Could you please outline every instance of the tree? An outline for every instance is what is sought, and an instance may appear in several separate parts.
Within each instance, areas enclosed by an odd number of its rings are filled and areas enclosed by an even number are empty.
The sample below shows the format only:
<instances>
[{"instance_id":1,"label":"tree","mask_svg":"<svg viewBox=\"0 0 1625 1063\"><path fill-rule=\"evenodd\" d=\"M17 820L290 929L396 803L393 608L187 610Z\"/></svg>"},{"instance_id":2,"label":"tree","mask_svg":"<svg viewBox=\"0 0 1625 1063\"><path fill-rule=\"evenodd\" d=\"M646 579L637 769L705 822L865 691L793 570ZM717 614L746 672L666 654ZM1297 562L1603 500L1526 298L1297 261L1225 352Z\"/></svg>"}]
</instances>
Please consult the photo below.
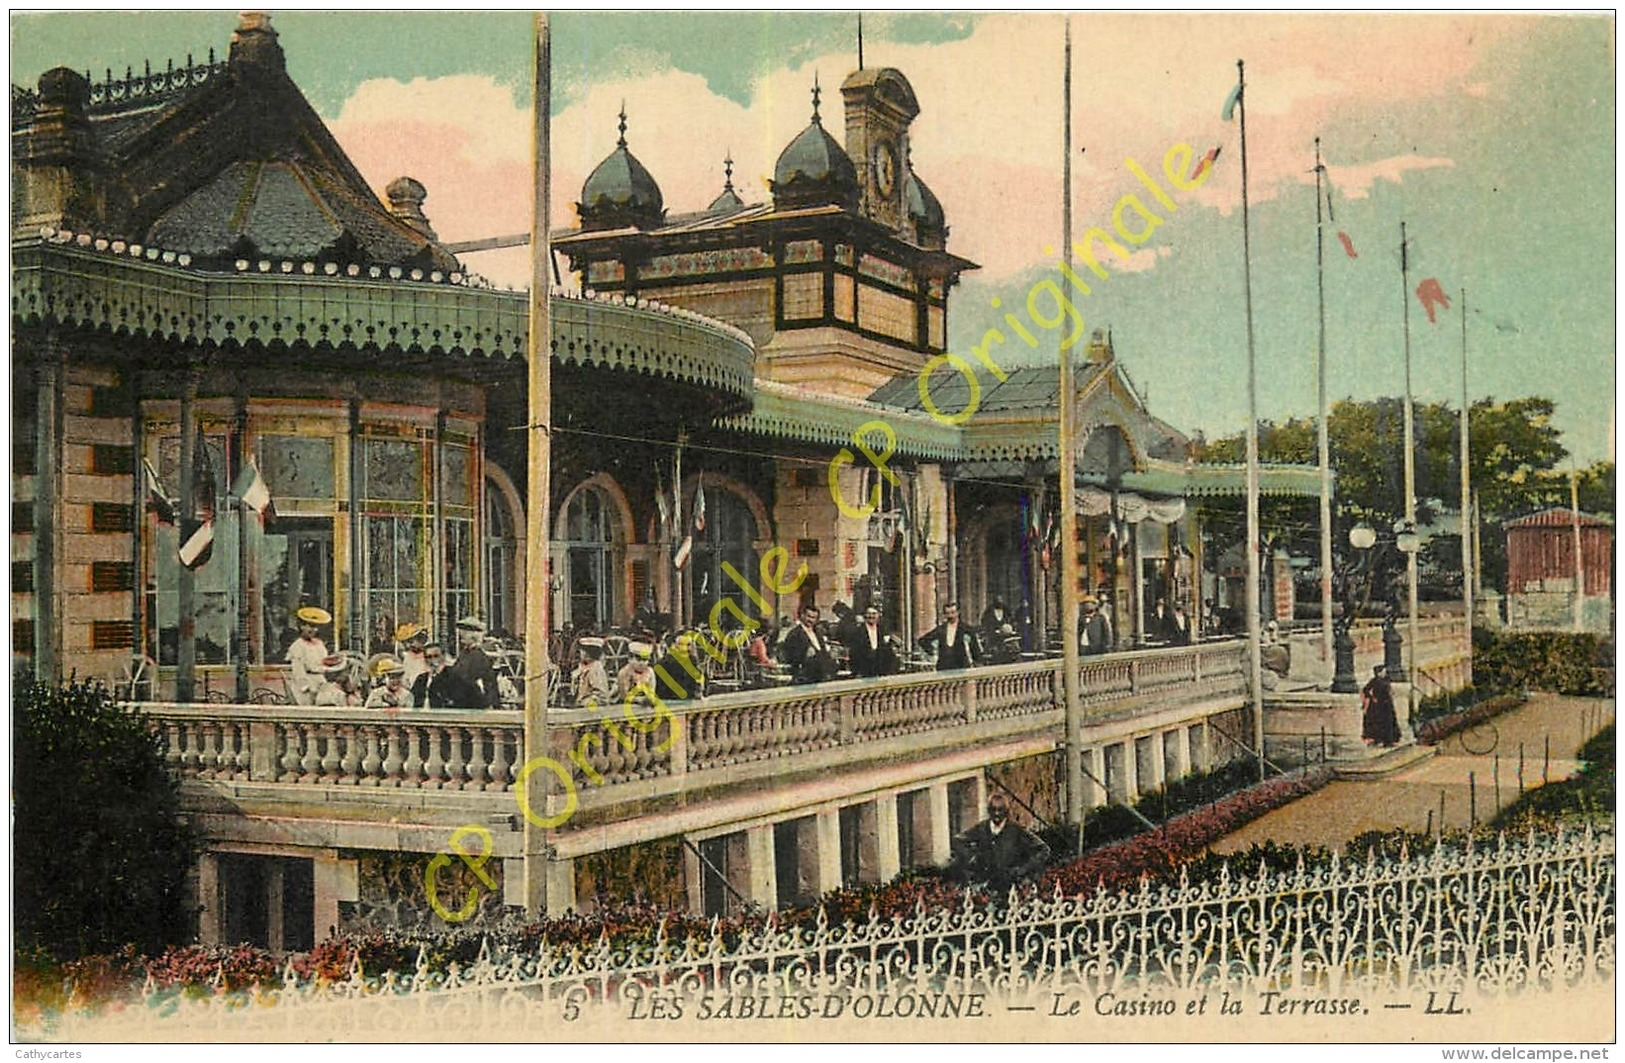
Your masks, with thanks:
<instances>
[{"instance_id":1,"label":"tree","mask_svg":"<svg viewBox=\"0 0 1625 1063\"><path fill-rule=\"evenodd\" d=\"M1470 481L1479 504L1482 582L1497 586L1504 576L1504 547L1499 530L1500 522L1551 506L1569 506L1569 474L1558 466L1568 454L1552 421L1555 405L1549 398L1528 397L1499 402L1488 396L1469 407ZM1328 431L1339 526L1361 520L1383 529L1403 517L1404 419L1402 398L1383 398L1365 401L1340 400L1330 411ZM1459 508L1460 446L1459 409L1438 401L1414 406L1415 476L1418 523L1433 523L1441 511ZM1264 498L1259 509L1264 540L1305 556L1318 557L1318 518L1313 500ZM1259 422L1259 451L1261 461L1313 464L1318 461L1316 426L1313 418L1293 418L1282 424ZM1611 514L1614 504L1614 468L1604 461L1578 473L1582 510ZM1204 504L1219 548L1240 541L1240 499ZM1238 462L1244 458L1244 442L1240 434L1196 445L1197 461ZM1460 537L1454 543L1436 542L1422 555L1433 571L1457 573L1455 592L1459 593ZM1345 544L1339 534L1333 543L1340 552Z\"/></svg>"},{"instance_id":2,"label":"tree","mask_svg":"<svg viewBox=\"0 0 1625 1063\"><path fill-rule=\"evenodd\" d=\"M102 683L70 681L58 687L19 674L13 686L13 909L18 947L39 949L60 960L132 945L149 952L179 941L188 932L184 880L195 853L191 832L180 822L178 786L164 768L161 741L141 714L120 708Z\"/></svg>"}]
</instances>

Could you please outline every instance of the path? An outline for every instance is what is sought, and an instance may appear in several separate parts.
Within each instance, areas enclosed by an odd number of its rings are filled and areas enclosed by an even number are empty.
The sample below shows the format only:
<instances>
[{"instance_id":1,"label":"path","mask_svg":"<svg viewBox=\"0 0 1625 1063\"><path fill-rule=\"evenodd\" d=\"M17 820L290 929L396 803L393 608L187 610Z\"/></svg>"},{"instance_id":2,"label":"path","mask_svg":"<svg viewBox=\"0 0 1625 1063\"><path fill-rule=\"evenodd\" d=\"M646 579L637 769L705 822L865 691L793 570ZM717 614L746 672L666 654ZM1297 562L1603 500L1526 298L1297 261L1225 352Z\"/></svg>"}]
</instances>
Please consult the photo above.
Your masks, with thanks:
<instances>
[{"instance_id":1,"label":"path","mask_svg":"<svg viewBox=\"0 0 1625 1063\"><path fill-rule=\"evenodd\" d=\"M1551 759L1548 771L1552 782L1565 778L1578 769L1575 754L1586 738L1613 718L1613 699L1571 697L1537 693L1523 706L1493 719L1494 728L1469 732L1465 747L1461 731L1442 742L1437 755L1389 776L1372 780L1338 780L1309 796L1266 815L1215 843L1211 849L1221 853L1243 850L1261 841L1338 847L1363 831L1400 828L1422 831L1439 815L1442 795L1445 827L1467 827L1475 802L1477 821L1483 823L1519 796L1519 752L1522 745L1524 783L1529 789L1542 784L1545 739L1550 736Z\"/></svg>"}]
</instances>

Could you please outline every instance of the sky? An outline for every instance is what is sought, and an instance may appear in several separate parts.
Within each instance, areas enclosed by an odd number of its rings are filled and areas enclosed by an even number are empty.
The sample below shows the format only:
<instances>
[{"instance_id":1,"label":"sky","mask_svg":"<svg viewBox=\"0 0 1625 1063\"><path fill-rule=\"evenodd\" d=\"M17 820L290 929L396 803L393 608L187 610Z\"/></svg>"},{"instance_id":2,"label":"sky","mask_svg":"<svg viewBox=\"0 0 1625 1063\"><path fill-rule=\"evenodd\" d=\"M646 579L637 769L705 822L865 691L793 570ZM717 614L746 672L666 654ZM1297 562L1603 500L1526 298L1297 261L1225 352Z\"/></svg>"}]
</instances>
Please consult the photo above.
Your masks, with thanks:
<instances>
[{"instance_id":1,"label":"sky","mask_svg":"<svg viewBox=\"0 0 1625 1063\"><path fill-rule=\"evenodd\" d=\"M1410 299L1413 392L1419 401L1462 399L1461 289L1466 288L1470 395L1552 397L1565 442L1582 464L1612 457L1615 410L1615 105L1613 21L1608 16L1089 14L1073 14L1073 234L1112 225L1114 207L1130 194L1160 219L1131 257L1074 299L1089 328L1110 328L1117 354L1157 415L1186 431L1226 436L1245 427L1247 342L1243 280L1239 127L1219 113L1245 59L1252 277L1260 416L1277 420L1316 412L1316 246L1314 138L1321 137L1333 220L1324 224L1328 386L1332 400L1404 393L1403 299ZM853 14L725 12L555 13L552 22L553 223L573 227L582 180L615 145L617 113L625 101L629 147L660 183L669 212L701 209L721 190L723 157L735 159L735 183L746 202L764 201L775 158L810 119L813 78L823 84L825 125L840 136L838 85L857 65ZM953 252L979 263L951 295L949 349L965 353L992 325L1003 329L1000 361L1054 361L1059 331L1036 328L1023 309L1036 283L1061 276L1052 249L1061 243L1062 17L1054 14L864 14L864 64L901 69L921 102L911 133L914 169L944 204ZM528 232L530 203L530 16L524 12L296 12L271 13L291 74L375 189L406 173L428 187L425 211L445 241ZM11 16L12 83L30 86L53 65L102 72L226 52L235 12L85 13ZM1221 149L1211 180L1162 207L1124 163L1130 158L1160 176L1164 154L1177 143ZM1435 278L1452 303L1434 325L1400 282L1400 222L1409 232L1410 289ZM466 264L499 284L522 286L530 273L523 250L472 254ZM1000 320L1015 311L1041 343L1030 352Z\"/></svg>"}]
</instances>

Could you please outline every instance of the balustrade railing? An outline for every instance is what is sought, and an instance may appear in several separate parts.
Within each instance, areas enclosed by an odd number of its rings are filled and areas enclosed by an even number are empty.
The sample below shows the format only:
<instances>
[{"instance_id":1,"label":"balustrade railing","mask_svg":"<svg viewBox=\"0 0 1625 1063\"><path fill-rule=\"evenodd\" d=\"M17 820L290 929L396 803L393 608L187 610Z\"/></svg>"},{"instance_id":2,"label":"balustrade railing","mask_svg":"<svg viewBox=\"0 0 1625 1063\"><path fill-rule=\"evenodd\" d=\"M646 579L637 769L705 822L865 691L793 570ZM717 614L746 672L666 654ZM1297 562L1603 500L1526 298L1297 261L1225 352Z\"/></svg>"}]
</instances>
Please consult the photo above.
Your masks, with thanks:
<instances>
[{"instance_id":1,"label":"balustrade railing","mask_svg":"<svg viewBox=\"0 0 1625 1063\"><path fill-rule=\"evenodd\" d=\"M552 757L595 788L810 756L835 748L863 749L907 739L911 747L951 746L963 728L977 726L978 733L1017 734L1059 728L1061 662L1049 660L942 673L847 681L769 691L747 691L658 707L614 705L600 710L549 710ZM376 710L266 705L144 703L142 707L164 738L166 762L181 777L227 782L469 792L508 791L525 760L522 716L514 712ZM1231 641L1086 658L1081 666L1083 700L1092 721L1245 694L1244 643Z\"/></svg>"}]
</instances>

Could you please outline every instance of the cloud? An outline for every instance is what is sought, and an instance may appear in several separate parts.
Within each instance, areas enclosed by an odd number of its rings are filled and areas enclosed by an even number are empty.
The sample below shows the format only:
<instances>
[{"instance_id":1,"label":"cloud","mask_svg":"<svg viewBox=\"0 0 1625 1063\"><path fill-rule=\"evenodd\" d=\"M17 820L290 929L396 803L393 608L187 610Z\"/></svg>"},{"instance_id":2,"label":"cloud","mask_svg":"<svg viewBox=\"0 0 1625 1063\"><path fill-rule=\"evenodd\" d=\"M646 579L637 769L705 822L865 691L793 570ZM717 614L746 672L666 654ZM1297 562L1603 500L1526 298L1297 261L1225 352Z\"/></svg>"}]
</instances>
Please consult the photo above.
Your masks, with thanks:
<instances>
[{"instance_id":1,"label":"cloud","mask_svg":"<svg viewBox=\"0 0 1625 1063\"><path fill-rule=\"evenodd\" d=\"M1326 172L1333 187L1349 199L1364 199L1377 180L1384 180L1398 184L1406 171L1455 167L1455 160L1447 158L1411 156L1394 156L1371 163L1352 166L1328 166Z\"/></svg>"},{"instance_id":2,"label":"cloud","mask_svg":"<svg viewBox=\"0 0 1625 1063\"><path fill-rule=\"evenodd\" d=\"M1170 145L1188 142L1198 154L1225 144L1217 172L1201 190L1176 195L1181 208L1230 213L1240 204L1236 126L1222 122L1218 111L1237 74L1231 55L1247 57L1249 159L1253 201L1263 203L1308 180L1313 139L1332 122L1389 125L1396 110L1424 100L1490 92L1482 59L1499 40L1524 31L1529 20L1511 16L1165 15L1074 15L1074 215L1076 231L1110 221L1112 207L1123 194L1145 192L1123 162L1133 157L1155 175ZM1041 259L1043 245L1058 242L1060 215L1061 18L1052 14L983 16L968 37L942 44L901 44L876 37L866 49L868 64L896 66L910 79L922 107L911 134L913 165L942 201L951 230L950 249L982 264L987 279L1011 276ZM763 201L778 154L810 120L813 76L822 84L824 125L840 140L844 124L838 85L856 65L855 53L831 52L790 62L767 56L745 107L711 92L703 74L672 68L663 55L624 50L553 119L553 224L573 227L581 182L615 146L617 113L626 100L629 148L657 178L670 213L701 209L721 190L723 155L735 158L735 185L746 201ZM488 76L365 82L330 124L375 188L406 172L430 189L426 210L443 238L458 240L526 231L530 206L530 114L513 106L511 90ZM1396 143L1366 145L1386 157L1363 161L1346 145L1327 145L1334 185L1349 198L1364 198L1377 180L1398 181L1406 171L1453 166L1451 158L1393 154ZM1154 266L1152 248L1186 221L1174 212L1128 269ZM1448 130L1406 129L1417 142Z\"/></svg>"}]
</instances>

